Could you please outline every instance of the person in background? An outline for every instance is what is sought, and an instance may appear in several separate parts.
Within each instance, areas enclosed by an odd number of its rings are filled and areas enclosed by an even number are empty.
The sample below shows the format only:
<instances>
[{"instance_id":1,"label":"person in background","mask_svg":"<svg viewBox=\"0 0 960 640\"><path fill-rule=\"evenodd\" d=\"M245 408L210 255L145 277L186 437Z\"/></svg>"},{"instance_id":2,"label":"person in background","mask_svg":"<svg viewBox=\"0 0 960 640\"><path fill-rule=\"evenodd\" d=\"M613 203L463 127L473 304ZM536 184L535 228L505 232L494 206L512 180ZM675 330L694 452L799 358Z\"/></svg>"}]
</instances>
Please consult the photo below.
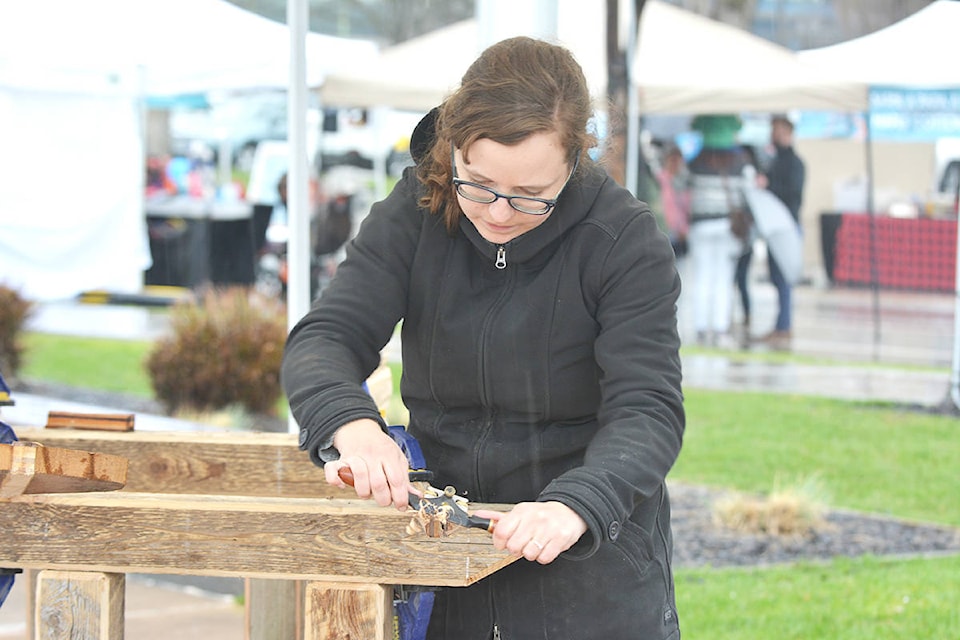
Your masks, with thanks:
<instances>
[{"instance_id":1,"label":"person in background","mask_svg":"<svg viewBox=\"0 0 960 640\"><path fill-rule=\"evenodd\" d=\"M678 258L684 256L687 251L687 236L689 229L689 201L688 194L683 185L683 174L685 170L685 162L679 147L671 145L665 150L661 169L657 174L657 180L659 184L661 204L666 229L675 253Z\"/></svg>"},{"instance_id":2,"label":"person in background","mask_svg":"<svg viewBox=\"0 0 960 640\"><path fill-rule=\"evenodd\" d=\"M357 495L406 511L411 488L406 457L388 433L377 406L361 385L380 362L380 353L401 322L402 399L409 412L408 432L416 438L436 479L473 501L513 504L509 511L480 510L475 514L495 521L491 544L521 558L474 585L437 592L427 636L431 639L537 638L543 640L634 638L661 640L680 638L673 579L669 498L664 478L679 455L685 423L676 310L681 285L672 250L649 208L617 184L589 157L597 138L587 129L593 106L583 71L566 48L520 36L491 45L466 71L459 88L417 126L410 144L415 162L384 201L375 204L346 249L346 256L325 292L288 335L281 378L300 431L300 446L324 471L327 483L344 487L340 474L349 468Z\"/></svg>"},{"instance_id":3,"label":"person in background","mask_svg":"<svg viewBox=\"0 0 960 640\"><path fill-rule=\"evenodd\" d=\"M739 293L742 313L741 318L742 333L740 337L742 345L746 346L750 339L751 307L751 298L749 288L749 270L753 255L753 233L743 244L743 250L736 263L734 281ZM761 168L753 148L747 144L741 146L748 159L748 164L745 168L745 176L748 182L751 181L760 188L766 188L766 177L760 172Z\"/></svg>"},{"instance_id":4,"label":"person in background","mask_svg":"<svg viewBox=\"0 0 960 640\"><path fill-rule=\"evenodd\" d=\"M736 237L731 229L731 210L745 207L743 195L744 171L750 160L735 140L741 125L740 117L733 115L710 114L697 116L690 126L701 133L703 140L701 151L689 163L688 186L690 197L690 228L688 240L693 282L693 317L697 343L702 346L734 347L735 343L730 334L733 290L736 260L743 253L743 240Z\"/></svg>"},{"instance_id":5,"label":"person in background","mask_svg":"<svg viewBox=\"0 0 960 640\"><path fill-rule=\"evenodd\" d=\"M774 149L774 155L766 175L766 188L782 201L799 227L805 177L805 164L793 149L794 137L794 125L785 115L777 115L771 119L771 139ZM774 348L788 348L792 339L792 287L786 279L771 252L768 251L768 265L771 281L777 289L778 311L775 325L772 331L760 339Z\"/></svg>"}]
</instances>

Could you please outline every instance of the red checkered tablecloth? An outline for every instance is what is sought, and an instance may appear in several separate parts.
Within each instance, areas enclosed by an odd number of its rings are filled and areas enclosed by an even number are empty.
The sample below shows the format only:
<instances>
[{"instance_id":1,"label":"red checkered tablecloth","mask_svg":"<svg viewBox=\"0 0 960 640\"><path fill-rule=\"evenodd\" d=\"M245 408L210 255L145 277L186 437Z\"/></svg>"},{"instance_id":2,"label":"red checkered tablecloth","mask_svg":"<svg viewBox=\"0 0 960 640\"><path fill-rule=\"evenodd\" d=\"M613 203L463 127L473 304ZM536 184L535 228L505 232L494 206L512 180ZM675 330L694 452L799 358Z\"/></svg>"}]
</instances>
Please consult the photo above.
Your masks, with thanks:
<instances>
[{"instance_id":1,"label":"red checkered tablecloth","mask_svg":"<svg viewBox=\"0 0 960 640\"><path fill-rule=\"evenodd\" d=\"M876 216L874 220L874 236L878 286L883 288L947 292L955 290L957 246L957 221L920 218L899 218ZM864 214L844 213L837 233L833 274L834 281L840 284L871 285L870 260L870 216Z\"/></svg>"}]
</instances>

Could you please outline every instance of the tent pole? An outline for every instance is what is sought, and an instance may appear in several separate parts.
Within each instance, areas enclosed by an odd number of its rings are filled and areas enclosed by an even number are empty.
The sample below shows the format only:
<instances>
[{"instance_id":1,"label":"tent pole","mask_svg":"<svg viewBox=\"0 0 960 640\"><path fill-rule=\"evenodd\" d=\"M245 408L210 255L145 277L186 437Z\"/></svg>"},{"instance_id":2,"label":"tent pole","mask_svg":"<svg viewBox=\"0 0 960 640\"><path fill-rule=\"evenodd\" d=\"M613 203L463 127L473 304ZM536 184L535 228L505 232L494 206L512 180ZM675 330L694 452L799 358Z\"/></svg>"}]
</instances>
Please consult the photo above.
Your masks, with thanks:
<instances>
[{"instance_id":1,"label":"tent pole","mask_svg":"<svg viewBox=\"0 0 960 640\"><path fill-rule=\"evenodd\" d=\"M874 185L873 147L870 119L870 107L864 114L865 120L865 134L867 189L866 196L869 221L868 230L868 253L872 308L873 332L873 357L875 361L879 360L879 352L881 340L881 320L879 294L879 284L875 237L876 215L875 210Z\"/></svg>"},{"instance_id":2,"label":"tent pole","mask_svg":"<svg viewBox=\"0 0 960 640\"><path fill-rule=\"evenodd\" d=\"M639 92L634 83L636 76L634 62L639 22L633 0L629 0L625 3L626 11L627 34L626 51L627 79L627 129L626 142L627 148L624 184L638 199L642 191L639 178L641 149L640 136Z\"/></svg>"},{"instance_id":3,"label":"tent pole","mask_svg":"<svg viewBox=\"0 0 960 640\"><path fill-rule=\"evenodd\" d=\"M958 222L955 278L954 345L952 362L950 391L950 397L953 402L955 409L960 409L960 222ZM958 209L960 209L960 180L958 180L954 203L954 220L958 220Z\"/></svg>"},{"instance_id":4,"label":"tent pole","mask_svg":"<svg viewBox=\"0 0 960 640\"><path fill-rule=\"evenodd\" d=\"M308 188L309 171L306 144L306 38L308 18L307 0L287 0L287 20L290 38L290 57L288 95L288 215L289 235L287 243L288 264L287 317L289 331L309 309L310 273L309 209ZM288 432L296 433L300 430L291 413L288 423Z\"/></svg>"}]
</instances>

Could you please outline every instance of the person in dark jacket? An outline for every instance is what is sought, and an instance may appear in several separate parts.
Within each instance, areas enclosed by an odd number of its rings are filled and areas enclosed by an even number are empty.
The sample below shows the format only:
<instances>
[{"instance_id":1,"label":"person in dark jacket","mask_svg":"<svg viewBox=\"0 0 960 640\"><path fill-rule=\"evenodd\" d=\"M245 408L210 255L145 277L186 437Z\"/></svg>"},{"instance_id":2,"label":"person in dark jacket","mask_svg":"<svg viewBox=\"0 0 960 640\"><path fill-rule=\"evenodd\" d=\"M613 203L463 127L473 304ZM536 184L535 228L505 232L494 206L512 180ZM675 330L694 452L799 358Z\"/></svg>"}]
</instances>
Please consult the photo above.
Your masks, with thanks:
<instances>
[{"instance_id":1,"label":"person in dark jacket","mask_svg":"<svg viewBox=\"0 0 960 640\"><path fill-rule=\"evenodd\" d=\"M767 173L767 188L784 203L798 226L800 225L800 212L805 181L805 164L793 148L794 125L786 116L778 115L771 118L771 140L775 153ZM760 339L775 348L788 348L792 337L791 327L792 321L792 287L783 274L772 253L768 252L768 265L771 282L776 286L778 301L778 313L773 330Z\"/></svg>"},{"instance_id":2,"label":"person in dark jacket","mask_svg":"<svg viewBox=\"0 0 960 640\"><path fill-rule=\"evenodd\" d=\"M416 161L385 200L375 205L346 249L346 257L326 291L289 335L281 374L300 433L300 446L324 469L327 482L342 487L339 470L350 467L358 496L405 510L410 489L407 459L388 434L375 402L361 388L402 320L402 397L410 415L408 427L440 485L452 485L470 501L514 504L510 512L478 511L477 515L494 519L493 545L523 558L471 586L438 592L427 635L431 640L680 638L674 591L669 499L665 478L679 454L685 424L676 312L680 286L673 250L648 207L618 185L587 155L597 139L587 130L592 104L583 72L567 49L521 36L492 45L467 69L460 88L418 125L410 145Z\"/></svg>"}]
</instances>

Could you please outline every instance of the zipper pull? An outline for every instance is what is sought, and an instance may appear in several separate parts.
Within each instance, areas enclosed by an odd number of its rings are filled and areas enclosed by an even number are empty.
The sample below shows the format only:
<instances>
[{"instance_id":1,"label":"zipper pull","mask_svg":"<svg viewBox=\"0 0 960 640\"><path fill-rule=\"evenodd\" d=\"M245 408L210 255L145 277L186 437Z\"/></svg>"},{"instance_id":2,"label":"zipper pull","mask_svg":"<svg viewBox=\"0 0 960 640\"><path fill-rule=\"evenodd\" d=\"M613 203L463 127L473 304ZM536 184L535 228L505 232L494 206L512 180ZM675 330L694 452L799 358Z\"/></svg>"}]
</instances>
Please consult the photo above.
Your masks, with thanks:
<instances>
[{"instance_id":1,"label":"zipper pull","mask_svg":"<svg viewBox=\"0 0 960 640\"><path fill-rule=\"evenodd\" d=\"M505 249L502 245L498 247L497 256L495 264L496 268L501 270L506 268L507 264L505 254Z\"/></svg>"},{"instance_id":2,"label":"zipper pull","mask_svg":"<svg viewBox=\"0 0 960 640\"><path fill-rule=\"evenodd\" d=\"M502 640L501 637L499 628L498 624L495 623L493 629L493 633L492 640Z\"/></svg>"}]
</instances>

